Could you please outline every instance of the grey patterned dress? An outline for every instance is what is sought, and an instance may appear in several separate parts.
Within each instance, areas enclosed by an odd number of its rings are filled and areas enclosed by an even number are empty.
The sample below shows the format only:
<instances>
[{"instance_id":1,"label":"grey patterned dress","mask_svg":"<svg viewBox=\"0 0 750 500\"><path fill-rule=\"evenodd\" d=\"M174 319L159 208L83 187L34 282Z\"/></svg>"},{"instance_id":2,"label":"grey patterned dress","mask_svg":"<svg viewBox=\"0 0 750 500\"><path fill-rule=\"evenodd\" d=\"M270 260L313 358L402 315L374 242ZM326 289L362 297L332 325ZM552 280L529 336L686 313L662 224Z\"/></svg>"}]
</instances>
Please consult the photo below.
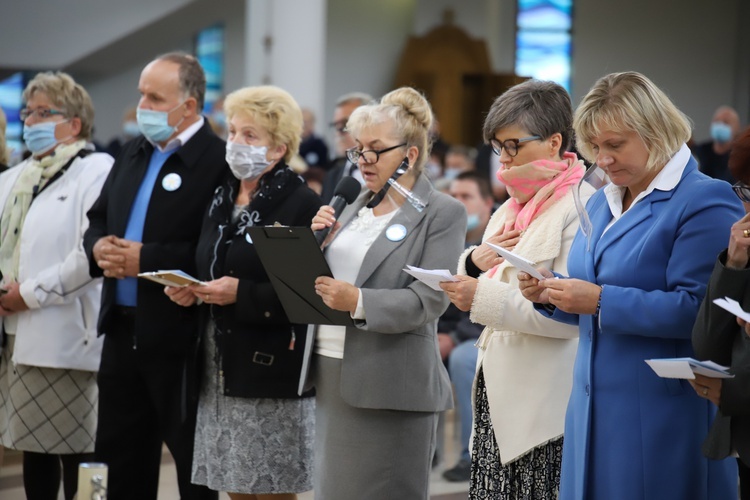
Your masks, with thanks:
<instances>
[{"instance_id":1,"label":"grey patterned dress","mask_svg":"<svg viewBox=\"0 0 750 500\"><path fill-rule=\"evenodd\" d=\"M210 321L205 336L205 364L196 425L192 478L193 483L205 485L214 490L248 494L301 493L312 489L315 398L289 399L261 398L238 398L225 396L219 381L213 327Z\"/></svg>"}]
</instances>

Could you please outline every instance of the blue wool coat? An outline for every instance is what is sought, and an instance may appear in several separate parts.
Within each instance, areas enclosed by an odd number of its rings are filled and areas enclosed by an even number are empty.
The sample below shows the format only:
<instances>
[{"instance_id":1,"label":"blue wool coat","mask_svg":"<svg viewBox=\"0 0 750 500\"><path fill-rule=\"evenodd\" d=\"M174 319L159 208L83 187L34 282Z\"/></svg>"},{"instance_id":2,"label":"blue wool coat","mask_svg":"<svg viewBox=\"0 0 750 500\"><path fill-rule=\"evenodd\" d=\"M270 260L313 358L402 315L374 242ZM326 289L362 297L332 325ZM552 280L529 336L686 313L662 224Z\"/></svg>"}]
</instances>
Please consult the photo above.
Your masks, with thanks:
<instances>
[{"instance_id":1,"label":"blue wool coat","mask_svg":"<svg viewBox=\"0 0 750 500\"><path fill-rule=\"evenodd\" d=\"M567 267L571 276L603 285L599 320L589 315L570 315L556 309L553 318L579 325L580 340L574 370L574 381L566 417L560 499L625 500L712 500L737 498L737 476L735 460L711 461L702 456L701 446L716 412L712 404L696 395L686 380L660 379L643 360L647 359L692 356L691 331L716 257L726 244L731 224L743 215L742 207L727 182L714 180L699 172L695 161L691 157L676 188L668 192L655 190L633 206L603 235L612 217L603 189L597 192L586 205L594 228L588 252L585 236L579 231L571 249Z\"/></svg>"}]
</instances>

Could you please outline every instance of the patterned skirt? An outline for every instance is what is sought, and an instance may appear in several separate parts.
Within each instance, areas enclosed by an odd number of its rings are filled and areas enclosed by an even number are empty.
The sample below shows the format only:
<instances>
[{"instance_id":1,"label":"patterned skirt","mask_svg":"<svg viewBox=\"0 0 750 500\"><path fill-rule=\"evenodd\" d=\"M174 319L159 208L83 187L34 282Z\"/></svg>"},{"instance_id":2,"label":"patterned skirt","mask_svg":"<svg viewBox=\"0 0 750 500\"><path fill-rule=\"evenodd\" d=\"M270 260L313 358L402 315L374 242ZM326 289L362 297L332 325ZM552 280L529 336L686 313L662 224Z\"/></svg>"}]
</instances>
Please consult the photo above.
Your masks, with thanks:
<instances>
[{"instance_id":1,"label":"patterned skirt","mask_svg":"<svg viewBox=\"0 0 750 500\"><path fill-rule=\"evenodd\" d=\"M557 498L560 484L563 438L556 439L533 449L513 462L506 464L501 463L498 447L492 427L483 370L479 370L477 381L471 471L469 499L496 499L551 500Z\"/></svg>"},{"instance_id":2,"label":"patterned skirt","mask_svg":"<svg viewBox=\"0 0 750 500\"><path fill-rule=\"evenodd\" d=\"M248 494L301 493L312 489L315 403L315 398L290 399L229 397L224 395L218 373L216 346L214 340L213 322L209 323L205 338L204 371L197 417L192 474L192 483L204 485L213 490Z\"/></svg>"},{"instance_id":3,"label":"patterned skirt","mask_svg":"<svg viewBox=\"0 0 750 500\"><path fill-rule=\"evenodd\" d=\"M54 454L77 454L93 452L96 431L98 392L95 372L67 369L49 368L12 364L15 335L8 335L7 342L0 357L0 445L15 450Z\"/></svg>"}]
</instances>

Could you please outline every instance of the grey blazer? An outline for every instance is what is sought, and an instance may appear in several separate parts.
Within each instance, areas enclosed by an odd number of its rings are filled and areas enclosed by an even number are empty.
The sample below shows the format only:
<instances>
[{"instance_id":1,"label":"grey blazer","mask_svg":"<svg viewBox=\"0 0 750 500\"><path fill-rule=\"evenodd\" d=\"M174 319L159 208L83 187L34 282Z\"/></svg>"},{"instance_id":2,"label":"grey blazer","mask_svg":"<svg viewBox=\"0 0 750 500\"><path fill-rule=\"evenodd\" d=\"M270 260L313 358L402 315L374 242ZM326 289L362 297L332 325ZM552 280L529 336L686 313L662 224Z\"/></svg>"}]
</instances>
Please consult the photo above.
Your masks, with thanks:
<instances>
[{"instance_id":1,"label":"grey blazer","mask_svg":"<svg viewBox=\"0 0 750 500\"><path fill-rule=\"evenodd\" d=\"M434 190L429 180L422 174L411 191L427 205L420 213L406 201L367 251L355 283L361 290L366 319L347 328L341 379L341 396L351 406L362 408L433 412L452 408L452 392L447 372L440 357L437 339L437 320L450 303L443 291L435 291L401 270L410 265L431 269L448 269L455 273L456 262L463 248L466 226L466 213L462 203ZM370 197L371 191L366 191L338 217L343 227L351 222ZM399 241L392 241L386 237L387 228L400 224L406 228L406 236Z\"/></svg>"},{"instance_id":2,"label":"grey blazer","mask_svg":"<svg viewBox=\"0 0 750 500\"><path fill-rule=\"evenodd\" d=\"M726 457L735 449L744 463L750 466L750 339L738 325L735 316L714 304L712 300L726 296L739 301L744 310L750 309L750 269L734 270L725 267L726 251L719 256L709 282L705 298L699 311L692 335L693 346L697 357L703 360L709 359L717 363L730 366L735 378L723 380L719 410L703 446L703 452L708 458L721 459Z\"/></svg>"}]
</instances>

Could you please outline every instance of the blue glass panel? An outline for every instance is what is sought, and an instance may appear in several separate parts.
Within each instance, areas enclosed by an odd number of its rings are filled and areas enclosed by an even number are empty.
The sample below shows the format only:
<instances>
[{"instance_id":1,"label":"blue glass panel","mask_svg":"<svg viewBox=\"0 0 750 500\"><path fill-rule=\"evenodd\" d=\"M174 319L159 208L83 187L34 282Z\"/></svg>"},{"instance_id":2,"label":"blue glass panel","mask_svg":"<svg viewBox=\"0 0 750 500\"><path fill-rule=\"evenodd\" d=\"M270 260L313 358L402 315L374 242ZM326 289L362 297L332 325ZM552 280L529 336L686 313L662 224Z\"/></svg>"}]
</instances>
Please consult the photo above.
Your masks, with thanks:
<instances>
[{"instance_id":1,"label":"blue glass panel","mask_svg":"<svg viewBox=\"0 0 750 500\"><path fill-rule=\"evenodd\" d=\"M518 9L517 24L519 29L540 29L571 30L571 16L573 0L518 0Z\"/></svg>"},{"instance_id":2,"label":"blue glass panel","mask_svg":"<svg viewBox=\"0 0 750 500\"><path fill-rule=\"evenodd\" d=\"M571 35L566 32L548 32L524 31L518 30L516 41L516 62L515 73L521 76L527 76L539 79L555 81L570 91L570 73Z\"/></svg>"},{"instance_id":3,"label":"blue glass panel","mask_svg":"<svg viewBox=\"0 0 750 500\"><path fill-rule=\"evenodd\" d=\"M206 75L206 92L204 108L204 112L210 112L213 105L223 94L224 26L216 26L203 30L198 34L196 46L196 55L203 68Z\"/></svg>"},{"instance_id":4,"label":"blue glass panel","mask_svg":"<svg viewBox=\"0 0 750 500\"><path fill-rule=\"evenodd\" d=\"M23 147L21 138L22 136L22 123L19 116L19 112L23 105L22 96L24 85L23 73L17 73L0 82L0 106L5 114L7 119L6 140L7 146L11 153L11 164L15 164L21 157Z\"/></svg>"}]
</instances>

